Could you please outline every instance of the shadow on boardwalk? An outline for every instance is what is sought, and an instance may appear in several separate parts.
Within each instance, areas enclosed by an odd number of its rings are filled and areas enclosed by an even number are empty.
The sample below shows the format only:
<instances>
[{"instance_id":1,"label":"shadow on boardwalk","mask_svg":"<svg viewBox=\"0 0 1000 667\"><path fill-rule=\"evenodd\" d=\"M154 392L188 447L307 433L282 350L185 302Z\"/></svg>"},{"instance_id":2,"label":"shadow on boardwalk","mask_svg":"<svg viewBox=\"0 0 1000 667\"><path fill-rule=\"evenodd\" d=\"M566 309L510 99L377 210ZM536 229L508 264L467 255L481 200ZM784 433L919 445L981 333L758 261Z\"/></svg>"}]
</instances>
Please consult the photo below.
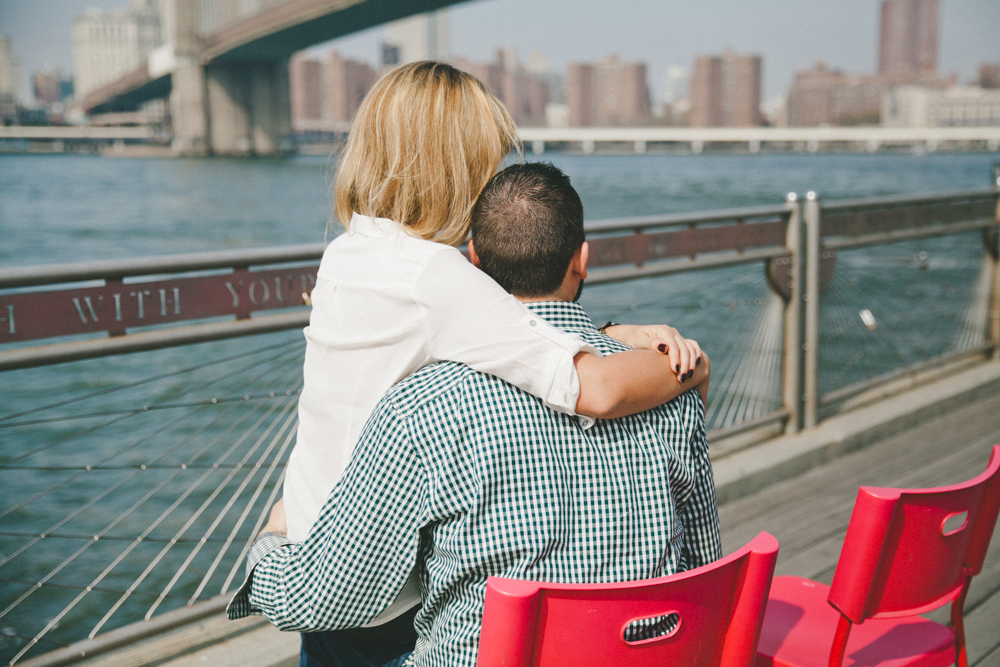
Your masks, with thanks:
<instances>
[{"instance_id":1,"label":"shadow on boardwalk","mask_svg":"<svg viewBox=\"0 0 1000 667\"><path fill-rule=\"evenodd\" d=\"M724 551L729 552L753 538L761 529L775 534L781 546L775 575L795 574L830 584L859 485L911 488L932 487L964 481L982 472L988 463L991 444L1000 443L1000 394L976 401L882 441L872 447L846 456L805 474L722 506L720 514ZM983 572L973 580L965 608L970 665L982 667L1000 667L1000 530L994 536ZM934 620L947 624L950 604L928 615Z\"/></svg>"}]
</instances>

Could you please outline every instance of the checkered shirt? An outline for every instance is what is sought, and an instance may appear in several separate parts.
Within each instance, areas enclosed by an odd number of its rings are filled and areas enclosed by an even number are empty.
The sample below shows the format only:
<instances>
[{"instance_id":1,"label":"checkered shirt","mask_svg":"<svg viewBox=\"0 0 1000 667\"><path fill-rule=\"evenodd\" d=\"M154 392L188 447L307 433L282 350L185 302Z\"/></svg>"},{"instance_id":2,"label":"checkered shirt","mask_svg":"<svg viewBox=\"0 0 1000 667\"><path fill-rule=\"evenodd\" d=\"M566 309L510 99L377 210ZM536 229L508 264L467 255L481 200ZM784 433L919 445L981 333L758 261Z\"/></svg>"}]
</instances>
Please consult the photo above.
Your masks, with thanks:
<instances>
[{"instance_id":1,"label":"checkered shirt","mask_svg":"<svg viewBox=\"0 0 1000 667\"><path fill-rule=\"evenodd\" d=\"M262 613L280 629L303 632L363 626L393 601L417 564L423 604L414 621L419 640L406 665L475 666L488 575L551 582L622 582L658 577L705 564L721 557L717 508L700 396L693 389L655 410L620 419L599 421L586 431L575 418L549 410L538 399L498 379L448 361L422 368L390 389L366 424L346 473L335 488L305 542L294 544L281 537L266 536L253 543L247 565L248 577L227 608L231 619ZM527 307L558 328L575 333L606 355L627 348L598 332L582 308L574 303L540 302Z\"/></svg>"}]
</instances>

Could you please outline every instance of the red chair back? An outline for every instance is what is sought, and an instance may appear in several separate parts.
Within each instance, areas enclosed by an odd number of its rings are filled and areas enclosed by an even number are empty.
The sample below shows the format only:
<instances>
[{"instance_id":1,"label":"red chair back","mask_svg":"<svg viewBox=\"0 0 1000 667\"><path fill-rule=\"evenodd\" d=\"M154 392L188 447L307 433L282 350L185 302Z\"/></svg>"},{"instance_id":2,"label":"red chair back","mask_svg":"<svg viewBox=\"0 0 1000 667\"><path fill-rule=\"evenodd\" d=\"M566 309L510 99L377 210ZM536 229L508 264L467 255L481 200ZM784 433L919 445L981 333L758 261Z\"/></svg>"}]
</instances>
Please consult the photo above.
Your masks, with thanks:
<instances>
[{"instance_id":1,"label":"red chair back","mask_svg":"<svg viewBox=\"0 0 1000 667\"><path fill-rule=\"evenodd\" d=\"M488 581L477 667L555 667L561 665L577 667L619 665L635 666L677 664L689 667L749 667L753 663L779 542L769 533L762 533L739 551L706 566L675 575L644 581L608 584L555 584L490 577ZM673 629L664 636L636 641L626 640L626 630L636 620L671 618Z\"/></svg>"},{"instance_id":2,"label":"red chair back","mask_svg":"<svg viewBox=\"0 0 1000 667\"><path fill-rule=\"evenodd\" d=\"M919 614L942 605L959 595L966 580L981 570L1000 509L1000 446L994 446L987 471L967 482L933 489L909 490L861 487L844 542L828 599L851 623L859 623L868 618L888 618Z\"/></svg>"}]
</instances>

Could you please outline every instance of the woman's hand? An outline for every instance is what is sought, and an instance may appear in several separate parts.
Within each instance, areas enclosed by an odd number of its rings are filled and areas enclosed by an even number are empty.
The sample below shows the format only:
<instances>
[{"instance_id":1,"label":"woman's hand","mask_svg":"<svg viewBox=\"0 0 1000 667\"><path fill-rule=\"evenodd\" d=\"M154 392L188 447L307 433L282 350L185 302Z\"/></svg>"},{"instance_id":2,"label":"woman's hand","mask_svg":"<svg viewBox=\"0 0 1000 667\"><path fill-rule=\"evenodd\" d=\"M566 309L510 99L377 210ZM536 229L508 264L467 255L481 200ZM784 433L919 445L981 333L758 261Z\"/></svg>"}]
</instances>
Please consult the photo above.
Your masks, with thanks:
<instances>
[{"instance_id":1,"label":"woman's hand","mask_svg":"<svg viewBox=\"0 0 1000 667\"><path fill-rule=\"evenodd\" d=\"M697 341L682 337L676 329L667 325L615 325L605 329L607 334L634 349L647 349L669 355L671 367L675 370L678 381L685 382L694 375L695 368L701 364L703 353Z\"/></svg>"}]
</instances>

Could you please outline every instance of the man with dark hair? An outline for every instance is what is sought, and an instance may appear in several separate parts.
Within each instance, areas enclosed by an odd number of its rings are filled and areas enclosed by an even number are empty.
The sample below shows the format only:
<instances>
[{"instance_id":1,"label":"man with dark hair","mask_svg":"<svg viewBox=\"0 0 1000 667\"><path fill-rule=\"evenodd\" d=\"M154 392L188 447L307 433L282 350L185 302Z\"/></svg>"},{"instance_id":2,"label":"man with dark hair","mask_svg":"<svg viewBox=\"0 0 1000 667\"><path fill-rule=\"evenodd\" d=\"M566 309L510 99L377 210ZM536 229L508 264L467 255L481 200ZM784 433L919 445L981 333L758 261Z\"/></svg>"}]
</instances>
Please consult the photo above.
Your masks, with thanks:
<instances>
[{"instance_id":1,"label":"man with dark hair","mask_svg":"<svg viewBox=\"0 0 1000 667\"><path fill-rule=\"evenodd\" d=\"M563 281L571 259L585 242L583 223L583 205L568 177L555 167L546 163L527 163L513 166L497 174L484 190L474 207L471 228L479 266L508 292L518 297L539 298L555 293Z\"/></svg>"},{"instance_id":2,"label":"man with dark hair","mask_svg":"<svg viewBox=\"0 0 1000 667\"><path fill-rule=\"evenodd\" d=\"M475 666L487 576L559 582L612 582L648 579L700 566L721 557L715 490L704 427L702 390L708 385L707 356L692 378L692 389L654 410L619 419L591 421L551 411L538 399L495 377L449 361L425 367L394 386L379 404L364 429L348 469L330 497L305 543L294 544L266 529L250 549L248 578L229 605L230 618L263 612L280 629L307 632L360 626L372 619L398 595L416 564L423 603L413 622L419 638L405 665ZM530 327L540 319L579 336L606 355L627 348L599 332L575 299L586 276L588 246L584 240L582 205L565 175L550 164L514 165L495 176L485 188L473 216L470 258L531 309ZM630 641L659 636L666 629L654 623L638 624L627 633ZM281 521L273 511L269 525L281 532Z\"/></svg>"}]
</instances>

